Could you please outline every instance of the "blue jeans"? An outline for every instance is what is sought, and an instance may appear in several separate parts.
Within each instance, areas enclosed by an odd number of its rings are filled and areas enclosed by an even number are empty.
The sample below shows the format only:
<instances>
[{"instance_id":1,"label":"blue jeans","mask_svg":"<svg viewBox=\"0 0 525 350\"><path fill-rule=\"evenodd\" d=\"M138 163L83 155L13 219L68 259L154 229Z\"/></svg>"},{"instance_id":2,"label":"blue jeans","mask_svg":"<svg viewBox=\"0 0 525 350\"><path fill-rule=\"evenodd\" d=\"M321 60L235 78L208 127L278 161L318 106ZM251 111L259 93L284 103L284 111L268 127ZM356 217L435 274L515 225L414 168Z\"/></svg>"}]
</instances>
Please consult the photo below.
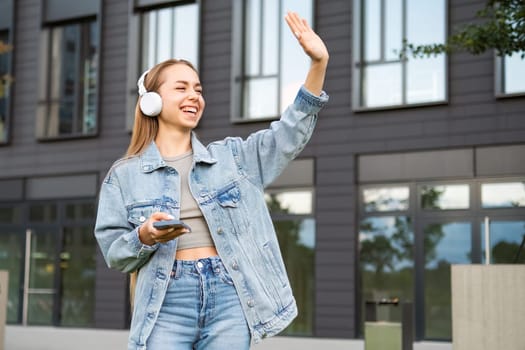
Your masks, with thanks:
<instances>
[{"instance_id":1,"label":"blue jeans","mask_svg":"<svg viewBox=\"0 0 525 350\"><path fill-rule=\"evenodd\" d=\"M251 335L231 278L219 257L213 257L192 261L175 260L167 292L162 305L157 321L147 342L147 350L237 350L246 350L250 348Z\"/></svg>"}]
</instances>

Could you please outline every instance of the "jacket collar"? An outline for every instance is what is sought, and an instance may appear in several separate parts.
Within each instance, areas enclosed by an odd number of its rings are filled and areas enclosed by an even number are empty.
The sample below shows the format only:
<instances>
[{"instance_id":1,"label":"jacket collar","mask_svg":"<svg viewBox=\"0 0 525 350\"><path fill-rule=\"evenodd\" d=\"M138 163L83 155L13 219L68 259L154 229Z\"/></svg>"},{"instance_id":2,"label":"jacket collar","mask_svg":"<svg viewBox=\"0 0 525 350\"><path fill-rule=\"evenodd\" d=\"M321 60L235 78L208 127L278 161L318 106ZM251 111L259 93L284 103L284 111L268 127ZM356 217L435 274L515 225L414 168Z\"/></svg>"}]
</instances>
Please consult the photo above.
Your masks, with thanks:
<instances>
[{"instance_id":1,"label":"jacket collar","mask_svg":"<svg viewBox=\"0 0 525 350\"><path fill-rule=\"evenodd\" d=\"M153 140L146 148L144 152L139 156L141 170L146 173L156 171L154 170L167 166L155 142ZM194 163L202 162L210 164L216 163L217 161L209 152L207 148L199 141L194 132L192 132L191 142L192 144Z\"/></svg>"}]
</instances>

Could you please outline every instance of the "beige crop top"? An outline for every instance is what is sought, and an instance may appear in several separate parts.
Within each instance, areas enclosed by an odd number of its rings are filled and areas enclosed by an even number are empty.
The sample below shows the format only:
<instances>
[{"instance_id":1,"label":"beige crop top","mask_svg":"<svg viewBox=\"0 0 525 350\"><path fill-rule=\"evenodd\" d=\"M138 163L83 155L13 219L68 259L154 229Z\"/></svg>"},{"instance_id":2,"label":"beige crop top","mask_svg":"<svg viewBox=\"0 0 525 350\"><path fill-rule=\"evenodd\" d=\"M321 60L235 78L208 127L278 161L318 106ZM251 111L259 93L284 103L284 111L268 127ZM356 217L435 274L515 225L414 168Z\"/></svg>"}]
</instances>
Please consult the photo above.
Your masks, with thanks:
<instances>
[{"instance_id":1,"label":"beige crop top","mask_svg":"<svg viewBox=\"0 0 525 350\"><path fill-rule=\"evenodd\" d=\"M181 235L178 239L177 250L192 248L214 246L209 229L201 211L191 193L188 182L189 172L192 166L194 152L190 151L176 157L164 158L165 162L170 166L177 170L180 178L180 203L181 207L180 214L180 219L191 227L191 232Z\"/></svg>"}]
</instances>

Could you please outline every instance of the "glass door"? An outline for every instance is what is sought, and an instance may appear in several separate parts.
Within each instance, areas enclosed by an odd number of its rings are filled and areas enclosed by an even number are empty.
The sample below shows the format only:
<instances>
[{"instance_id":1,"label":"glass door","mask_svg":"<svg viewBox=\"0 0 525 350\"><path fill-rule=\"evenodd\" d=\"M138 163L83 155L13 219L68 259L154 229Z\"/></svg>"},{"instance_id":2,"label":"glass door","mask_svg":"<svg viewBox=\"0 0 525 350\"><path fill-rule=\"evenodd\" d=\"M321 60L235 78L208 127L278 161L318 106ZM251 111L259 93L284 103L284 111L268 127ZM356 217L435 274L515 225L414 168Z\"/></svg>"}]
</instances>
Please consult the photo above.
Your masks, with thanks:
<instances>
[{"instance_id":1,"label":"glass door","mask_svg":"<svg viewBox=\"0 0 525 350\"><path fill-rule=\"evenodd\" d=\"M459 218L445 220L422 220L419 238L422 242L423 252L419 254L421 263L417 263L421 283L417 284L420 288L419 297L419 309L423 311L424 318L422 321L419 313L420 323L415 327L425 326L418 331L423 333L425 339L444 340L452 339L451 282L451 264L471 264L473 253L473 226L471 220Z\"/></svg>"},{"instance_id":2,"label":"glass door","mask_svg":"<svg viewBox=\"0 0 525 350\"><path fill-rule=\"evenodd\" d=\"M56 272L58 244L58 232L57 228L52 226L48 227L44 226L26 230L24 282L22 321L23 325L54 325L55 301L57 292L56 285L56 281L57 277Z\"/></svg>"}]
</instances>

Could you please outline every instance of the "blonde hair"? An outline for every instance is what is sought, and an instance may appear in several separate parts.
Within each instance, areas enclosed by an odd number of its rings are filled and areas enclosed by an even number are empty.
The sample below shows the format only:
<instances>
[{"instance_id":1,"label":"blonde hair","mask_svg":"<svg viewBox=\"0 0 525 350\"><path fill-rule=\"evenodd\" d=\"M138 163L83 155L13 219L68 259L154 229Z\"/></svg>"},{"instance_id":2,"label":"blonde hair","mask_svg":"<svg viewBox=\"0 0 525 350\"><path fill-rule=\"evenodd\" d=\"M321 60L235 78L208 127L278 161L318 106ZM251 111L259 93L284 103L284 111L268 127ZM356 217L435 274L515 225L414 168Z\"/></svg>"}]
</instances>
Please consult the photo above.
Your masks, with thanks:
<instances>
[{"instance_id":1,"label":"blonde hair","mask_svg":"<svg viewBox=\"0 0 525 350\"><path fill-rule=\"evenodd\" d=\"M126 157L138 155L142 153L145 149L156 137L158 130L158 118L147 116L141 111L139 104L140 98L139 96L135 109L134 123L130 143L126 152ZM147 91L158 91L158 89L163 82L162 75L163 70L170 66L178 64L183 64L191 68L198 74L197 70L191 62L183 59L169 59L156 65L150 69L144 80L144 86ZM130 274L130 280L129 287L131 310L133 310L134 302L135 289L139 271L135 271Z\"/></svg>"}]
</instances>

